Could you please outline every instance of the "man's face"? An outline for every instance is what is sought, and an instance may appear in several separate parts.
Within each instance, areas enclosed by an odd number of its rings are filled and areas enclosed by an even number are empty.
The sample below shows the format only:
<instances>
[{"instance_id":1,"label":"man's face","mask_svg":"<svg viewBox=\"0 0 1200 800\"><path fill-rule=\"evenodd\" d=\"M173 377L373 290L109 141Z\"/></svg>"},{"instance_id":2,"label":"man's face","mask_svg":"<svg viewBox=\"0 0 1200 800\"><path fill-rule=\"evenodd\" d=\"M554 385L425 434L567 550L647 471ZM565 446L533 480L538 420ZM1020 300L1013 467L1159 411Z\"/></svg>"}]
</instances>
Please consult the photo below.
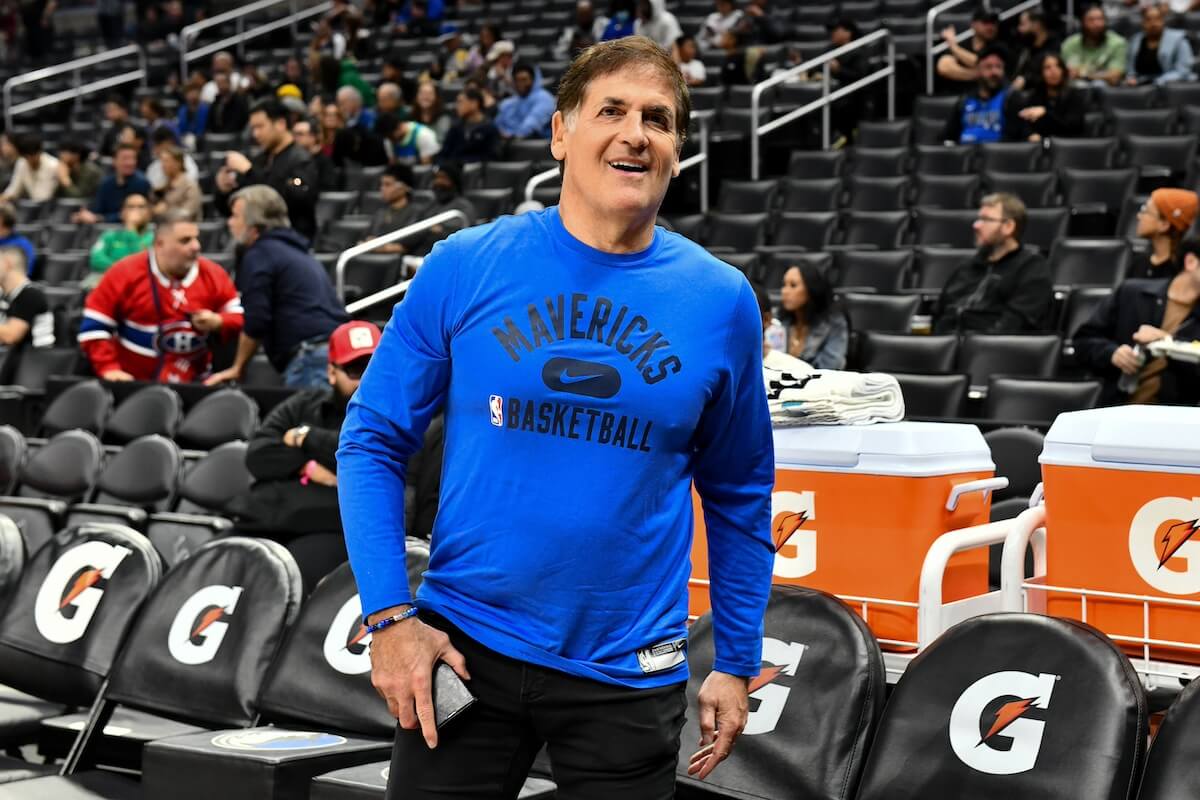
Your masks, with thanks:
<instances>
[{"instance_id":1,"label":"man's face","mask_svg":"<svg viewBox=\"0 0 1200 800\"><path fill-rule=\"evenodd\" d=\"M830 39L831 44L837 47L844 46L852 41L852 37L850 31L843 27L839 26L831 30Z\"/></svg>"},{"instance_id":2,"label":"man's face","mask_svg":"<svg viewBox=\"0 0 1200 800\"><path fill-rule=\"evenodd\" d=\"M513 79L514 83L514 88L517 94L522 97L527 97L532 88L533 82L532 74L525 70L521 70L515 74Z\"/></svg>"},{"instance_id":3,"label":"man's face","mask_svg":"<svg viewBox=\"0 0 1200 800\"><path fill-rule=\"evenodd\" d=\"M686 63L692 61L696 56L696 48L694 40L690 39L685 39L679 48L679 51L681 60Z\"/></svg>"},{"instance_id":4,"label":"man's face","mask_svg":"<svg viewBox=\"0 0 1200 800\"><path fill-rule=\"evenodd\" d=\"M1156 38L1161 36L1165 26L1163 13L1160 7L1156 6L1150 6L1143 9L1142 18L1142 25L1144 33L1149 37Z\"/></svg>"},{"instance_id":5,"label":"man's face","mask_svg":"<svg viewBox=\"0 0 1200 800\"><path fill-rule=\"evenodd\" d=\"M998 26L994 22L983 20L977 20L972 22L973 33L980 39L986 42L994 41L997 37L998 33Z\"/></svg>"},{"instance_id":6,"label":"man's face","mask_svg":"<svg viewBox=\"0 0 1200 800\"><path fill-rule=\"evenodd\" d=\"M551 148L555 158L564 162L564 191L574 193L601 213L608 212L626 214L658 210L670 181L679 171L674 90L665 76L652 69L634 67L596 78L587 86L581 107L565 120L560 111L554 114Z\"/></svg>"},{"instance_id":7,"label":"man's face","mask_svg":"<svg viewBox=\"0 0 1200 800\"><path fill-rule=\"evenodd\" d=\"M1002 206L998 205L984 205L980 207L979 214L973 226L976 247L995 248L1003 243L1007 237L1007 232L1011 232L1011 222L1004 219Z\"/></svg>"},{"instance_id":8,"label":"man's face","mask_svg":"<svg viewBox=\"0 0 1200 800\"><path fill-rule=\"evenodd\" d=\"M107 102L104 106L104 114L106 119L110 122L123 122L127 116L126 110L120 104L111 102Z\"/></svg>"},{"instance_id":9,"label":"man's face","mask_svg":"<svg viewBox=\"0 0 1200 800\"><path fill-rule=\"evenodd\" d=\"M249 124L252 137L257 145L267 150L271 150L276 145L281 134L280 128L284 126L283 119L277 123L271 120L265 112L258 111L250 115Z\"/></svg>"},{"instance_id":10,"label":"man's face","mask_svg":"<svg viewBox=\"0 0 1200 800\"><path fill-rule=\"evenodd\" d=\"M1005 78L1004 69L1004 62L1000 57L993 55L978 61L978 67L979 83L989 91L994 92L1003 86Z\"/></svg>"},{"instance_id":11,"label":"man's face","mask_svg":"<svg viewBox=\"0 0 1200 800\"><path fill-rule=\"evenodd\" d=\"M135 151L128 149L120 149L114 156L113 164L115 173L123 178L127 178L135 172L137 167L137 157Z\"/></svg>"},{"instance_id":12,"label":"man's face","mask_svg":"<svg viewBox=\"0 0 1200 800\"><path fill-rule=\"evenodd\" d=\"M305 121L301 121L296 123L293 127L292 132L294 138L301 148L310 151L314 150L317 144L315 135L309 122Z\"/></svg>"},{"instance_id":13,"label":"man's face","mask_svg":"<svg viewBox=\"0 0 1200 800\"><path fill-rule=\"evenodd\" d=\"M364 372L369 360L369 355L341 366L329 365L328 370L328 379L336 394L343 399L349 399L359 387Z\"/></svg>"},{"instance_id":14,"label":"man's face","mask_svg":"<svg viewBox=\"0 0 1200 800\"><path fill-rule=\"evenodd\" d=\"M408 192L408 186L404 183L389 175L383 175L380 179L380 191L382 199L389 205L398 201L407 196Z\"/></svg>"},{"instance_id":15,"label":"man's face","mask_svg":"<svg viewBox=\"0 0 1200 800\"><path fill-rule=\"evenodd\" d=\"M226 96L230 93L232 85L229 74L220 72L215 74L214 81L218 95L222 96Z\"/></svg>"},{"instance_id":16,"label":"man's face","mask_svg":"<svg viewBox=\"0 0 1200 800\"><path fill-rule=\"evenodd\" d=\"M180 278L187 273L195 263L200 251L199 231L196 223L178 222L171 226L159 231L155 243L155 253L159 268L165 274Z\"/></svg>"},{"instance_id":17,"label":"man's face","mask_svg":"<svg viewBox=\"0 0 1200 800\"><path fill-rule=\"evenodd\" d=\"M339 130L343 127L341 113L336 105L329 104L325 107L322 113L322 124L327 132Z\"/></svg>"},{"instance_id":18,"label":"man's face","mask_svg":"<svg viewBox=\"0 0 1200 800\"><path fill-rule=\"evenodd\" d=\"M400 100L399 96L390 92L378 93L377 100L377 108L380 113L391 113L400 107Z\"/></svg>"},{"instance_id":19,"label":"man's face","mask_svg":"<svg viewBox=\"0 0 1200 800\"><path fill-rule=\"evenodd\" d=\"M63 150L59 154L59 160L66 166L68 170L74 170L80 165L81 161L80 155L72 151Z\"/></svg>"},{"instance_id":20,"label":"man's face","mask_svg":"<svg viewBox=\"0 0 1200 800\"><path fill-rule=\"evenodd\" d=\"M249 229L245 222L245 202L243 198L239 198L233 202L230 208L230 215L227 221L227 226L234 241L239 244L249 244L244 240Z\"/></svg>"},{"instance_id":21,"label":"man's face","mask_svg":"<svg viewBox=\"0 0 1200 800\"><path fill-rule=\"evenodd\" d=\"M467 119L475 115L479 109L478 104L464 93L460 93L456 100L456 114L461 119Z\"/></svg>"},{"instance_id":22,"label":"man's face","mask_svg":"<svg viewBox=\"0 0 1200 800\"><path fill-rule=\"evenodd\" d=\"M135 194L127 197L122 206L121 215L122 222L127 226L141 229L149 220L149 205L147 200L144 196Z\"/></svg>"},{"instance_id":23,"label":"man's face","mask_svg":"<svg viewBox=\"0 0 1200 800\"><path fill-rule=\"evenodd\" d=\"M432 182L432 188L436 191L456 192L455 184L451 178L443 172L440 171L435 173Z\"/></svg>"},{"instance_id":24,"label":"man's face","mask_svg":"<svg viewBox=\"0 0 1200 800\"><path fill-rule=\"evenodd\" d=\"M198 107L201 97L201 92L199 88L191 87L185 91L184 97L186 105L193 108Z\"/></svg>"},{"instance_id":25,"label":"man's face","mask_svg":"<svg viewBox=\"0 0 1200 800\"><path fill-rule=\"evenodd\" d=\"M1106 31L1106 18L1104 13L1099 7L1094 7L1085 14L1082 20L1082 29L1084 34L1089 37L1095 39L1103 36Z\"/></svg>"},{"instance_id":26,"label":"man's face","mask_svg":"<svg viewBox=\"0 0 1200 800\"><path fill-rule=\"evenodd\" d=\"M349 120L357 116L361 108L361 104L357 99L350 95L346 94L341 94L337 97L336 104L345 119Z\"/></svg>"}]
</instances>

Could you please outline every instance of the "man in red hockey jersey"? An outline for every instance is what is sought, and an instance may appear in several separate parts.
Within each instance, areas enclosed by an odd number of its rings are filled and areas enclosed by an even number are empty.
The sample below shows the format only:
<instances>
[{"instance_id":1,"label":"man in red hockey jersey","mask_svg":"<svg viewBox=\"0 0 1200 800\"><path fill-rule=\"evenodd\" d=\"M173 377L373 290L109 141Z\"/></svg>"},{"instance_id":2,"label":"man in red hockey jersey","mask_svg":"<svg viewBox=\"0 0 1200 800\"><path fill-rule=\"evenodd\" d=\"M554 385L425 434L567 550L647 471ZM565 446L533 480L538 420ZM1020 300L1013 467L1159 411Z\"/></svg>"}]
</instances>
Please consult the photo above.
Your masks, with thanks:
<instances>
[{"instance_id":1,"label":"man in red hockey jersey","mask_svg":"<svg viewBox=\"0 0 1200 800\"><path fill-rule=\"evenodd\" d=\"M200 256L199 227L187 212L175 210L158 221L151 250L126 257L113 265L87 299L78 339L96 374L107 381L137 380L182 383L200 380L211 371L210 337L236 338L244 324L241 302L231 279L221 266Z\"/></svg>"}]
</instances>

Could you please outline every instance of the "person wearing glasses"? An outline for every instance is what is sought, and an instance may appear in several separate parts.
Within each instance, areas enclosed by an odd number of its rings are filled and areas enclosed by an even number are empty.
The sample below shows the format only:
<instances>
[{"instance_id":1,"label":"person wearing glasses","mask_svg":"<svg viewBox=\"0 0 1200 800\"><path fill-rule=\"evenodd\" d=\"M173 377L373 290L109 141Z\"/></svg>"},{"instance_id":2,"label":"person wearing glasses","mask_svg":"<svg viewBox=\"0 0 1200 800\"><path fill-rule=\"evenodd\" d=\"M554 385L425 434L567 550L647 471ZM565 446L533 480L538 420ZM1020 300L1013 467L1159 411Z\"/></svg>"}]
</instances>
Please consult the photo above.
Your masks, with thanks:
<instances>
[{"instance_id":1,"label":"person wearing glasses","mask_svg":"<svg viewBox=\"0 0 1200 800\"><path fill-rule=\"evenodd\" d=\"M1178 252L1181 241L1195 220L1200 202L1196 192L1177 188L1161 188L1154 191L1139 209L1136 218L1136 235L1148 242L1149 246L1145 252L1135 252L1125 278L1155 279L1172 277L1182 266L1178 259Z\"/></svg>"},{"instance_id":2,"label":"person wearing glasses","mask_svg":"<svg viewBox=\"0 0 1200 800\"><path fill-rule=\"evenodd\" d=\"M1020 241L1026 221L1026 207L1020 199L1008 193L995 193L982 198L979 214L973 225L977 253L971 260L953 272L943 288L934 311L934 332L1022 333L1039 331L1045 327L1052 300L1052 283L1048 265L1042 256L1022 246Z\"/></svg>"}]
</instances>

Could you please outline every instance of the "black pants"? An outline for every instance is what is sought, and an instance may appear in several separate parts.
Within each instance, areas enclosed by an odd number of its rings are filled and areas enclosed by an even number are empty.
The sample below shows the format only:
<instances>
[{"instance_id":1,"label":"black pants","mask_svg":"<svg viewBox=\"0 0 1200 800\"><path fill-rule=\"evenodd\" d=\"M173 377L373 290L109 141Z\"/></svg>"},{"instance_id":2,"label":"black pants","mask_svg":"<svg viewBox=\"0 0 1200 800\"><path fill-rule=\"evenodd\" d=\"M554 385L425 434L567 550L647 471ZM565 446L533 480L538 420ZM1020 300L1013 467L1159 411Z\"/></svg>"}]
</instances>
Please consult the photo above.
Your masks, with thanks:
<instances>
[{"instance_id":1,"label":"black pants","mask_svg":"<svg viewBox=\"0 0 1200 800\"><path fill-rule=\"evenodd\" d=\"M668 800L674 796L675 771L686 707L685 683L641 690L600 683L507 658L478 644L441 617L423 612L421 620L448 633L454 646L464 654L472 680L467 684L477 700L469 709L440 729L438 747L429 751L420 732L397 728L386 800L442 800L476 798L491 800L515 799L539 750L546 744L557 788L557 800Z\"/></svg>"}]
</instances>

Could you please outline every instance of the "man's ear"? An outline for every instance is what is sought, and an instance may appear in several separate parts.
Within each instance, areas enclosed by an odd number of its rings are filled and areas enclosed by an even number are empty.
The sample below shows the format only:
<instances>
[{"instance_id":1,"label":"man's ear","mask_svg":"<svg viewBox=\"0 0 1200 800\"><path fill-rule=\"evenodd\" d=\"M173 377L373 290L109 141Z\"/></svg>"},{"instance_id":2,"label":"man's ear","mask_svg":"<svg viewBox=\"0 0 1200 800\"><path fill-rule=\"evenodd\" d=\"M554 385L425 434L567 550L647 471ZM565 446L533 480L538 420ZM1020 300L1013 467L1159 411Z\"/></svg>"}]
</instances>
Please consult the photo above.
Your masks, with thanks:
<instances>
[{"instance_id":1,"label":"man's ear","mask_svg":"<svg viewBox=\"0 0 1200 800\"><path fill-rule=\"evenodd\" d=\"M556 161L564 161L566 149L565 138L567 132L567 128L564 117L561 111L556 110L552 118L551 123L552 132L551 139L551 152Z\"/></svg>"}]
</instances>

